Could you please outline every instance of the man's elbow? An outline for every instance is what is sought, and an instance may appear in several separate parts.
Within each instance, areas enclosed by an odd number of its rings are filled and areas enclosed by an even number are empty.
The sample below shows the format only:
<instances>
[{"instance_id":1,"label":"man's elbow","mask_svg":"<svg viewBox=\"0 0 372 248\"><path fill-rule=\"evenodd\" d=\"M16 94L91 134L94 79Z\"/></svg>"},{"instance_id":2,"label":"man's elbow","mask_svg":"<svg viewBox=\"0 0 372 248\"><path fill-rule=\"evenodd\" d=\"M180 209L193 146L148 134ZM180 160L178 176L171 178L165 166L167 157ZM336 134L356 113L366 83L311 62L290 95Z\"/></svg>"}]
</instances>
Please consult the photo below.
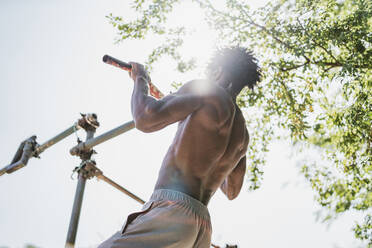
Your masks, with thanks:
<instances>
[{"instance_id":1,"label":"man's elbow","mask_svg":"<svg viewBox=\"0 0 372 248\"><path fill-rule=\"evenodd\" d=\"M234 200L239 194L240 190L235 190L231 188L224 194L227 196L228 200Z\"/></svg>"},{"instance_id":2,"label":"man's elbow","mask_svg":"<svg viewBox=\"0 0 372 248\"><path fill-rule=\"evenodd\" d=\"M235 199L235 197L236 199L239 193L236 194L228 194L227 197L229 201L230 199L230 201Z\"/></svg>"},{"instance_id":3,"label":"man's elbow","mask_svg":"<svg viewBox=\"0 0 372 248\"><path fill-rule=\"evenodd\" d=\"M153 131L153 126L154 122L152 116L154 116L154 110L151 108L147 107L141 112L137 111L137 113L134 113L133 116L135 124L136 129L137 129L143 132L148 133Z\"/></svg>"},{"instance_id":4,"label":"man's elbow","mask_svg":"<svg viewBox=\"0 0 372 248\"><path fill-rule=\"evenodd\" d=\"M135 128L145 133L148 133L157 131L163 128L165 126L161 123L157 122L153 119L149 118L134 118Z\"/></svg>"},{"instance_id":5,"label":"man's elbow","mask_svg":"<svg viewBox=\"0 0 372 248\"><path fill-rule=\"evenodd\" d=\"M148 133L152 132L153 131L151 126L149 122L142 118L143 119L139 118L135 118L134 120L136 129L137 129L143 132Z\"/></svg>"}]
</instances>

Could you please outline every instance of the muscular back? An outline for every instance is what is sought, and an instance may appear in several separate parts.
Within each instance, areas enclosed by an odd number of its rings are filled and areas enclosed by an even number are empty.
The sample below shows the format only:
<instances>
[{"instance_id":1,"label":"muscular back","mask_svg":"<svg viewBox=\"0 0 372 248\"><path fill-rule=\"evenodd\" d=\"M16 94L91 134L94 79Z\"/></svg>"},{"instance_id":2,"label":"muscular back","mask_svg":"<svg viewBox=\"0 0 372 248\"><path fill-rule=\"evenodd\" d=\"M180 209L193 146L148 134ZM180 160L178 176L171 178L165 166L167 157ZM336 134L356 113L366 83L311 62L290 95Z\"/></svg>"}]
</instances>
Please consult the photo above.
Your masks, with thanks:
<instances>
[{"instance_id":1,"label":"muscular back","mask_svg":"<svg viewBox=\"0 0 372 248\"><path fill-rule=\"evenodd\" d=\"M203 93L197 92L198 86L207 82L199 81L192 81L184 86L177 94L184 95L199 95L202 99L200 106L179 121L178 129L174 139L164 159L155 188L171 189L183 192L199 200L207 205L210 199L215 192L228 178L238 166L244 167L238 179L232 177L232 180L239 180L239 182L230 182L231 185L238 184L239 192L241 185L245 169L245 156L249 139L244 119L240 110L232 98L225 89L215 85ZM222 188L225 194L228 193ZM240 162L244 162L242 166Z\"/></svg>"}]
</instances>

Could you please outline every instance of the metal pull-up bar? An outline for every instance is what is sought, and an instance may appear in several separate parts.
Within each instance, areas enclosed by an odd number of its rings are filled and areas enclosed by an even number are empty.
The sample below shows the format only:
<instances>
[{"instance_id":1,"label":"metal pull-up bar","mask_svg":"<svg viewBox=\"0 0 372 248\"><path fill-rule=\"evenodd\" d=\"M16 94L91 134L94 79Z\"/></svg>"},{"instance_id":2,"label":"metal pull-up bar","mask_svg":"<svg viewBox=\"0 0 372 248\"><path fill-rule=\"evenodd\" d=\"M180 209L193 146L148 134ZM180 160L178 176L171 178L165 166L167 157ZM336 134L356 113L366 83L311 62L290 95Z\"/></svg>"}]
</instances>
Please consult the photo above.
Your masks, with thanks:
<instances>
[{"instance_id":1,"label":"metal pull-up bar","mask_svg":"<svg viewBox=\"0 0 372 248\"><path fill-rule=\"evenodd\" d=\"M121 61L108 55L104 55L103 60L103 62L114 66L127 71L131 71L132 67L132 65L128 63ZM150 94L154 97L158 99L159 99L165 96L164 95L152 82L149 82Z\"/></svg>"}]
</instances>

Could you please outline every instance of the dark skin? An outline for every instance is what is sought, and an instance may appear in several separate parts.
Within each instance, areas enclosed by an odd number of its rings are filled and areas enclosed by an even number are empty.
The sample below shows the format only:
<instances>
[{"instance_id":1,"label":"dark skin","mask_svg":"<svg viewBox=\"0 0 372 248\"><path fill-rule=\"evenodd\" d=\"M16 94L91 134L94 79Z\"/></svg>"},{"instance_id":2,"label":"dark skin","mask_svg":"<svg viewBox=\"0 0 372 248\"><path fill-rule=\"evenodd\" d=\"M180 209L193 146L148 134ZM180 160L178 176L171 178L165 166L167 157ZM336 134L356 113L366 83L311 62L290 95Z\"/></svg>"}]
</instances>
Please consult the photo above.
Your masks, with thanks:
<instances>
[{"instance_id":1,"label":"dark skin","mask_svg":"<svg viewBox=\"0 0 372 248\"><path fill-rule=\"evenodd\" d=\"M179 191L189 195L207 205L209 201L218 188L231 200L236 198L241 189L246 169L246 153L249 140L248 132L245 125L245 121L240 109L236 104L236 93L231 92L231 85L227 84L221 71L216 72L209 80L195 80L187 83L176 92L158 100L148 95L148 83L150 79L142 64L132 63L132 71L130 75L134 81L134 88L132 96L132 112L137 129L146 132L153 132L161 129L173 123L178 122L178 129L174 139L162 163L155 189L169 189Z\"/></svg>"}]
</instances>

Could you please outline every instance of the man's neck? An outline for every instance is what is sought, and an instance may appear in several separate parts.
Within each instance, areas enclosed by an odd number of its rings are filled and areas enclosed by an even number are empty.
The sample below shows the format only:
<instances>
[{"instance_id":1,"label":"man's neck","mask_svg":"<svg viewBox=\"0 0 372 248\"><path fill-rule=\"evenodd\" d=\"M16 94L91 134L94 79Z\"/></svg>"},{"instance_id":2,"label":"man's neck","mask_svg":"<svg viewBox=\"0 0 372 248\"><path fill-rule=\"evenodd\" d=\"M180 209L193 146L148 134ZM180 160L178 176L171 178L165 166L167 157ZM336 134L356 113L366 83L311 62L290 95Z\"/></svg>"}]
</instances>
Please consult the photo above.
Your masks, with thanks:
<instances>
[{"instance_id":1,"label":"man's neck","mask_svg":"<svg viewBox=\"0 0 372 248\"><path fill-rule=\"evenodd\" d=\"M236 100L238 93L235 93L232 88L231 86L227 87L222 87L231 97L235 104Z\"/></svg>"},{"instance_id":2,"label":"man's neck","mask_svg":"<svg viewBox=\"0 0 372 248\"><path fill-rule=\"evenodd\" d=\"M235 104L237 96L240 93L238 92L234 92L233 89L232 84L226 80L222 77L215 79L215 83L220 87L224 89L231 97Z\"/></svg>"}]
</instances>

